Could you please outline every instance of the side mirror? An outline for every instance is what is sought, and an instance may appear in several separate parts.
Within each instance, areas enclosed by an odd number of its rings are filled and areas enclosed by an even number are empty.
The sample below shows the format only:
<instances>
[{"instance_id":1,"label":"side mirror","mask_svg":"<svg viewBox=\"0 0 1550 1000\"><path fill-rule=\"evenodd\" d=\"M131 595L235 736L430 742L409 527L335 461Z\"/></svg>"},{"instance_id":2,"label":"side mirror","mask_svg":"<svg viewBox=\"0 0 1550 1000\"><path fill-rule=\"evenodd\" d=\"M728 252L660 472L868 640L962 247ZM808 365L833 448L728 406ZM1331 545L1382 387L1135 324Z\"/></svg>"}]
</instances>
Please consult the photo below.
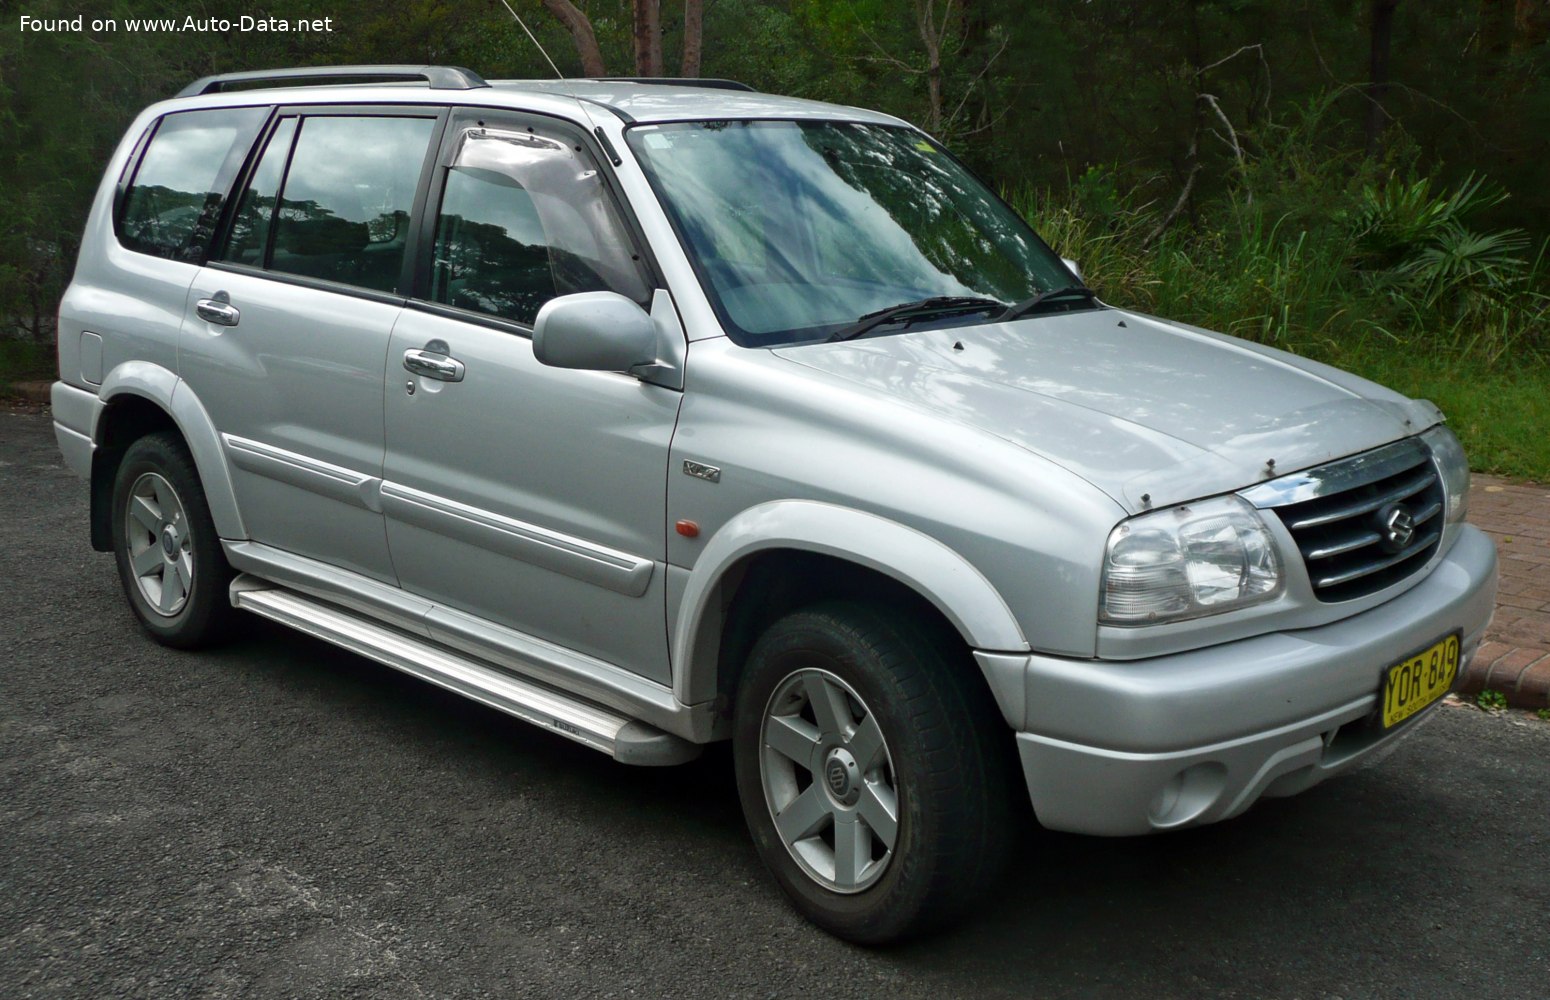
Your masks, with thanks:
<instances>
[{"instance_id":1,"label":"side mirror","mask_svg":"<svg viewBox=\"0 0 1550 1000\"><path fill-rule=\"evenodd\" d=\"M552 299L541 308L535 320L532 342L535 358L544 365L563 368L603 371L622 371L656 361L656 331L652 319L638 304L615 292L600 291L569 294Z\"/></svg>"},{"instance_id":2,"label":"side mirror","mask_svg":"<svg viewBox=\"0 0 1550 1000\"><path fill-rule=\"evenodd\" d=\"M1077 278L1077 279L1085 284L1085 280L1083 276L1080 268L1077 262L1071 259L1062 257L1061 259L1063 263Z\"/></svg>"}]
</instances>

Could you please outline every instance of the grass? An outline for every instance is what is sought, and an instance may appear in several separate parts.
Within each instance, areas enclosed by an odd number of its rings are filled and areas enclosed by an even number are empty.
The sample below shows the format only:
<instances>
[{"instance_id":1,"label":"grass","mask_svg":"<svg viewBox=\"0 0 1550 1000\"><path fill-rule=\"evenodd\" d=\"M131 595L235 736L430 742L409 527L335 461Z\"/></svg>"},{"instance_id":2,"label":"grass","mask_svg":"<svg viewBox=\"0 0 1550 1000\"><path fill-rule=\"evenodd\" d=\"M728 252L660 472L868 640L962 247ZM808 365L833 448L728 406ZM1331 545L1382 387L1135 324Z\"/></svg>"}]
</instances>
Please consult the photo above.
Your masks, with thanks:
<instances>
[{"instance_id":1,"label":"grass","mask_svg":"<svg viewBox=\"0 0 1550 1000\"><path fill-rule=\"evenodd\" d=\"M1483 370L1465 360L1426 356L1409 358L1356 355L1342 366L1408 395L1429 398L1449 416L1449 424L1459 436L1476 471L1550 482L1550 368L1539 364L1515 370Z\"/></svg>"},{"instance_id":2,"label":"grass","mask_svg":"<svg viewBox=\"0 0 1550 1000\"><path fill-rule=\"evenodd\" d=\"M1483 182L1467 180L1464 191L1430 193L1427 184L1410 184L1403 200L1386 193L1395 185L1312 184L1303 209L1288 195L1275 205L1234 194L1203 210L1196 228L1177 220L1164 228L1157 205L1133 205L1104 174L1090 171L1062 191L1009 191L1008 198L1062 254L1080 262L1086 281L1109 302L1276 346L1348 370L1407 395L1430 399L1443 409L1478 471L1550 482L1550 268L1543 249L1530 255L1526 236L1468 231L1466 214Z\"/></svg>"}]
</instances>

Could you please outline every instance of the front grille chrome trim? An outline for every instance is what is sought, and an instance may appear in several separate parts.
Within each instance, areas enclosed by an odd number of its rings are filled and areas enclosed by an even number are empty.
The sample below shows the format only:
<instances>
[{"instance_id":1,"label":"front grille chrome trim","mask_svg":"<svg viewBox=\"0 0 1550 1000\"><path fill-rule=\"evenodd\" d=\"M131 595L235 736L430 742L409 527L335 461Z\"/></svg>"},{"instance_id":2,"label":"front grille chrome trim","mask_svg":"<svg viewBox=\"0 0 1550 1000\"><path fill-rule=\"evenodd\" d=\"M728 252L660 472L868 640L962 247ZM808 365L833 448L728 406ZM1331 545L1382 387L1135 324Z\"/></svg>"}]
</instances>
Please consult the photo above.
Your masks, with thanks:
<instances>
[{"instance_id":1,"label":"front grille chrome trim","mask_svg":"<svg viewBox=\"0 0 1550 1000\"><path fill-rule=\"evenodd\" d=\"M1352 582L1396 565L1410 558L1436 543L1436 539L1429 536L1384 559L1335 575L1316 579L1314 583L1315 589L1324 589Z\"/></svg>"},{"instance_id":2,"label":"front grille chrome trim","mask_svg":"<svg viewBox=\"0 0 1550 1000\"><path fill-rule=\"evenodd\" d=\"M1442 501L1436 501L1413 516L1413 525L1418 526L1425 523L1440 513L1443 509L1443 505Z\"/></svg>"},{"instance_id":3,"label":"front grille chrome trim","mask_svg":"<svg viewBox=\"0 0 1550 1000\"><path fill-rule=\"evenodd\" d=\"M1375 498L1368 498L1320 515L1288 523L1288 528L1295 532L1308 528L1344 520L1377 510L1388 504L1402 500L1424 489L1436 480L1436 473L1429 468L1404 484Z\"/></svg>"},{"instance_id":4,"label":"front grille chrome trim","mask_svg":"<svg viewBox=\"0 0 1550 1000\"><path fill-rule=\"evenodd\" d=\"M1302 558L1315 597L1324 603L1359 599L1407 579L1424 568L1441 543L1445 502L1441 478L1427 446L1415 437L1252 487L1239 493L1258 508L1274 513L1290 534ZM1393 531L1394 516L1409 513L1408 538Z\"/></svg>"},{"instance_id":5,"label":"front grille chrome trim","mask_svg":"<svg viewBox=\"0 0 1550 1000\"><path fill-rule=\"evenodd\" d=\"M1328 558L1358 549L1381 541L1381 535L1375 531L1363 533L1348 541L1310 550L1304 553L1304 558L1310 562L1314 560Z\"/></svg>"},{"instance_id":6,"label":"front grille chrome trim","mask_svg":"<svg viewBox=\"0 0 1550 1000\"><path fill-rule=\"evenodd\" d=\"M1382 479L1430 460L1430 451L1419 438L1408 438L1376 449L1310 469L1282 476L1241 491L1237 494L1259 509L1280 507L1338 493Z\"/></svg>"}]
</instances>

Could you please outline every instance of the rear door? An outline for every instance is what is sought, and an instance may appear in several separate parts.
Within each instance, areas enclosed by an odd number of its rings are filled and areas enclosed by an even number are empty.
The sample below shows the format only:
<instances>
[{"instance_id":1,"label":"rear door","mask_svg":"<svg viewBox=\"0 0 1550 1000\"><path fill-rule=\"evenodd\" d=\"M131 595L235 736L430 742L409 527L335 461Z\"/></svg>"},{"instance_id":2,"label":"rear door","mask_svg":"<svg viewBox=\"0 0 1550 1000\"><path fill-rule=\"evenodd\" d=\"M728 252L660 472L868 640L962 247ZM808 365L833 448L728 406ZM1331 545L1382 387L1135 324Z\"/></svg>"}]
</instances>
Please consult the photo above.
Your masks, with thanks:
<instances>
[{"instance_id":1,"label":"rear door","mask_svg":"<svg viewBox=\"0 0 1550 1000\"><path fill-rule=\"evenodd\" d=\"M454 112L435 173L420 242L433 248L412 301L396 323L389 352L383 504L392 555L403 587L461 614L519 631L668 683L665 613L665 503L667 452L682 394L624 374L554 369L534 358L530 326L543 303L569 292L613 290L648 306L654 286L586 137L562 122L489 111Z\"/></svg>"},{"instance_id":2,"label":"rear door","mask_svg":"<svg viewBox=\"0 0 1550 1000\"><path fill-rule=\"evenodd\" d=\"M92 334L101 345L102 357L83 367L82 378L99 385L105 373L128 361L142 361L177 370L178 336L191 284L203 262L228 195L271 111L263 106L172 112L157 120L140 139L115 193L114 226L117 246L106 247L108 260L78 267L66 305L62 335ZM96 248L83 247L83 263Z\"/></svg>"},{"instance_id":3,"label":"rear door","mask_svg":"<svg viewBox=\"0 0 1550 1000\"><path fill-rule=\"evenodd\" d=\"M445 117L443 108L280 108L247 177L215 259L194 278L181 337L180 373L197 394L221 433L243 516L252 539L390 582L395 581L377 496L384 452L383 397L388 342L412 273L410 225Z\"/></svg>"}]
</instances>

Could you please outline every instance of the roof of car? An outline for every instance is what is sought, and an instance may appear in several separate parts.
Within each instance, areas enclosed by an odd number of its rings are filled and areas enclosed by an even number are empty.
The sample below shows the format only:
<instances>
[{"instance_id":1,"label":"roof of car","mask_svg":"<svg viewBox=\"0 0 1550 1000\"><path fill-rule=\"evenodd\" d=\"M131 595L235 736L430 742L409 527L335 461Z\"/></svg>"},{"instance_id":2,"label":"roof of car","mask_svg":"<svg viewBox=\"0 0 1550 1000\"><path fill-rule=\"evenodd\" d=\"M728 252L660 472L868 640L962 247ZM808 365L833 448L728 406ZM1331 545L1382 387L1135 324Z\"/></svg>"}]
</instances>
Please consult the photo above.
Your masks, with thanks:
<instances>
[{"instance_id":1,"label":"roof of car","mask_svg":"<svg viewBox=\"0 0 1550 1000\"><path fill-rule=\"evenodd\" d=\"M899 119L874 111L757 92L734 81L708 79L624 78L508 80L486 81L474 71L454 66L372 65L342 65L243 71L205 77L188 84L175 98L182 107L219 107L273 100L277 92L323 104L354 100L374 102L404 97L415 103L425 102L518 107L542 103L548 113L568 114L580 109L589 117L594 109L603 109L627 122L655 122L734 119L820 119L899 124Z\"/></svg>"},{"instance_id":2,"label":"roof of car","mask_svg":"<svg viewBox=\"0 0 1550 1000\"><path fill-rule=\"evenodd\" d=\"M609 109L627 120L643 122L756 118L837 119L897 124L897 118L873 111L722 86L700 86L677 81L660 83L622 80L490 80L492 89L537 92L574 97Z\"/></svg>"}]
</instances>

